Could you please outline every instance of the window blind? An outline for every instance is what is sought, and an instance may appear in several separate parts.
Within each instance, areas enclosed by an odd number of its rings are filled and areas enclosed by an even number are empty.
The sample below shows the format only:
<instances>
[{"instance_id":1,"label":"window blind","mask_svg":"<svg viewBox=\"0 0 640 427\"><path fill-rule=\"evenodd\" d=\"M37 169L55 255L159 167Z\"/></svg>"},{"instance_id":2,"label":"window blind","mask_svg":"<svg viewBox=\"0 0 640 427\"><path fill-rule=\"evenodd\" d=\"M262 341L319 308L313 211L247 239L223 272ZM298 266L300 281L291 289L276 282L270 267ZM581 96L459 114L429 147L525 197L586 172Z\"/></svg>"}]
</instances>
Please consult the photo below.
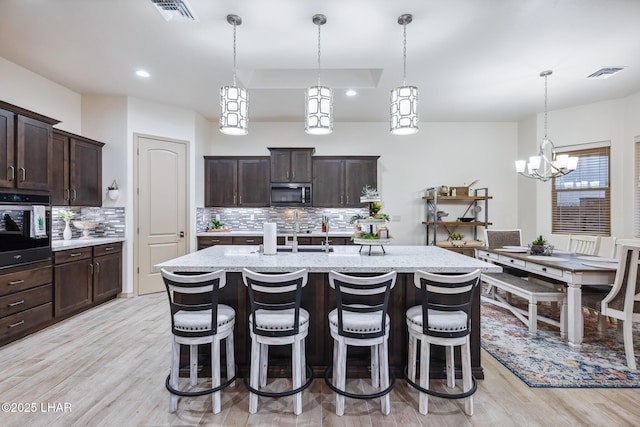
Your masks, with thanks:
<instances>
[{"instance_id":1,"label":"window blind","mask_svg":"<svg viewBox=\"0 0 640 427\"><path fill-rule=\"evenodd\" d=\"M610 146L580 150L562 152L579 158L576 170L567 175L553 179L552 188L552 232L564 234L584 234L610 236L611 231L610 216Z\"/></svg>"}]
</instances>

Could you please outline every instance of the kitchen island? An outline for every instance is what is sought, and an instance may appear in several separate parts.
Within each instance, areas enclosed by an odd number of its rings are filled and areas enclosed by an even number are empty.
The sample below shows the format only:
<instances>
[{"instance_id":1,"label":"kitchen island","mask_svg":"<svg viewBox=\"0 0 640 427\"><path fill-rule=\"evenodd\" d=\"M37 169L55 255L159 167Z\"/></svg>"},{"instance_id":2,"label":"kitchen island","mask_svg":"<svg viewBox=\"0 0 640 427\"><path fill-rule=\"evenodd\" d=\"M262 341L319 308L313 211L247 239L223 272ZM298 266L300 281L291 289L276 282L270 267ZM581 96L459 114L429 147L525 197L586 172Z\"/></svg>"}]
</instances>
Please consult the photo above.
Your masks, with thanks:
<instances>
[{"instance_id":1,"label":"kitchen island","mask_svg":"<svg viewBox=\"0 0 640 427\"><path fill-rule=\"evenodd\" d=\"M306 344L307 361L319 376L331 362L333 342L329 332L327 315L335 306L335 295L328 283L328 272L332 270L348 274L368 275L379 274L395 270L398 274L390 305L391 329L389 340L389 364L399 378L407 361L408 337L405 318L406 309L419 303L418 289L413 285L413 273L417 270L439 273L464 273L479 269L483 272L501 272L501 267L434 246L388 246L385 253L373 251L371 255L359 254L359 246L333 246L330 253L318 252L321 248L317 246L301 246L298 253L280 252L276 255L267 255L260 253L259 246L235 246L217 245L153 266L156 272L162 268L174 272L207 272L222 269L227 272L227 285L221 292L221 302L234 307L236 311L235 344L236 361L243 372L248 368L250 344L248 330L248 301L241 274L243 268L265 273L282 273L304 268L309 269L309 282L303 293L302 306L310 312L311 323ZM472 368L476 378L484 378L480 361L480 295L478 291L474 305L471 344ZM349 376L368 376L367 352L361 353L355 351L348 356L356 359L349 363ZM281 352L274 348L271 356L285 356L285 364L270 363L270 375L288 376L290 361L287 347ZM432 351L431 376L445 378L444 351ZM201 366L208 367L208 349L203 348Z\"/></svg>"}]
</instances>

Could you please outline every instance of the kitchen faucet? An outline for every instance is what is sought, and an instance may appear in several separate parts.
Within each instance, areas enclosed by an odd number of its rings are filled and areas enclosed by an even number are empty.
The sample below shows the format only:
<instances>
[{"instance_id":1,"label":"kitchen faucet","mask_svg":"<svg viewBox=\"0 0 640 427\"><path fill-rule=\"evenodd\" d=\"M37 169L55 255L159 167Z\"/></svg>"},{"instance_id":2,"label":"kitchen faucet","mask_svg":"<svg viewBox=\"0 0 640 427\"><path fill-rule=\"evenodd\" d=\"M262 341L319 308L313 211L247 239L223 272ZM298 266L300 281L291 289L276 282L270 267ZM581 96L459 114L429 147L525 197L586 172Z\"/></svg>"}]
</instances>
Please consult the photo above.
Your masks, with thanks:
<instances>
[{"instance_id":1,"label":"kitchen faucet","mask_svg":"<svg viewBox=\"0 0 640 427\"><path fill-rule=\"evenodd\" d=\"M325 233L325 237L324 248L326 253L330 253L329 244L329 238L328 234L329 230L329 217L327 216L323 216L322 223L322 229Z\"/></svg>"}]
</instances>

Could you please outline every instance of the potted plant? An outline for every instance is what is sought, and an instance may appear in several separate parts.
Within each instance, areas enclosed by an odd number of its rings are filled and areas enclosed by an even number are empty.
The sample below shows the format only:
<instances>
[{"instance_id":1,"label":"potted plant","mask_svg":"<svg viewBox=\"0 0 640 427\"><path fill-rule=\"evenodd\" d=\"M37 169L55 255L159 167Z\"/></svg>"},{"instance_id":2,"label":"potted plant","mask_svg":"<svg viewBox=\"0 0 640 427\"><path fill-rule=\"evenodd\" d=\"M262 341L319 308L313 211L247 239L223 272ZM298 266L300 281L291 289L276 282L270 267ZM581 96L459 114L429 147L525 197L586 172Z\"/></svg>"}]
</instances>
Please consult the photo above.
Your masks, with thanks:
<instances>
[{"instance_id":1,"label":"potted plant","mask_svg":"<svg viewBox=\"0 0 640 427\"><path fill-rule=\"evenodd\" d=\"M463 246L465 245L464 236L463 234L457 233L452 233L450 234L449 235L449 241L451 242L452 246L459 247Z\"/></svg>"},{"instance_id":2,"label":"potted plant","mask_svg":"<svg viewBox=\"0 0 640 427\"><path fill-rule=\"evenodd\" d=\"M115 200L117 199L119 194L119 190L116 181L114 180L112 184L107 187L108 192L108 196L111 200Z\"/></svg>"},{"instance_id":3,"label":"potted plant","mask_svg":"<svg viewBox=\"0 0 640 427\"><path fill-rule=\"evenodd\" d=\"M531 255L543 255L550 256L553 250L553 246L548 244L546 240L541 234L529 244L529 247Z\"/></svg>"},{"instance_id":4,"label":"potted plant","mask_svg":"<svg viewBox=\"0 0 640 427\"><path fill-rule=\"evenodd\" d=\"M226 231L226 229L224 227L224 223L223 223L216 219L211 219L208 230L211 231Z\"/></svg>"}]
</instances>

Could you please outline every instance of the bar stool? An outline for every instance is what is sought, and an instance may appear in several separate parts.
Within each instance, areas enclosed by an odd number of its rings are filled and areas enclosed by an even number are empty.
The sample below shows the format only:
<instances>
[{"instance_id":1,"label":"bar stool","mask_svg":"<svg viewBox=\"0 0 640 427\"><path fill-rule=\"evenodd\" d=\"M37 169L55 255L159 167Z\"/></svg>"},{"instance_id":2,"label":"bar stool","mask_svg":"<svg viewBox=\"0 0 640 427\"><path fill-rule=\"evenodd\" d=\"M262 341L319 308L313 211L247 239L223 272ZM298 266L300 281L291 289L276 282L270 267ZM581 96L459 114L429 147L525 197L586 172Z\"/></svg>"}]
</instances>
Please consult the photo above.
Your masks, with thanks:
<instances>
[{"instance_id":1,"label":"bar stool","mask_svg":"<svg viewBox=\"0 0 640 427\"><path fill-rule=\"evenodd\" d=\"M234 347L233 332L235 321L235 310L227 305L218 303L220 289L226 285L226 276L223 270L204 274L172 273L162 269L161 273L164 281L169 299L173 340L171 369L165 383L167 390L171 393L169 412L176 412L178 405L178 396L189 397L212 394L212 407L214 415L221 411L221 400L220 391L229 385L233 386L236 376L236 370L234 360ZM190 386L197 386L198 348L199 344L211 344L211 358L212 386L208 389L196 391L179 391L180 345L188 345L190 349ZM226 338L226 359L227 381L220 385L220 342ZM192 295L201 295L202 299L195 301ZM188 297L182 301L183 294Z\"/></svg>"},{"instance_id":2,"label":"bar stool","mask_svg":"<svg viewBox=\"0 0 640 427\"><path fill-rule=\"evenodd\" d=\"M428 395L451 399L467 398L465 402L465 411L467 415L473 415L473 403L472 396L478 387L471 371L470 342L472 304L480 281L480 270L460 275L444 275L430 273L418 270L414 274L414 285L419 288L422 304L408 309L406 313L406 319L409 335L408 366L407 383L420 391L419 410L421 414L428 414ZM454 347L461 346L461 356L463 387L463 393L442 393L429 389L430 344L445 346L446 362L447 386L453 389L455 382ZM421 340L420 355L420 386L416 382L417 340Z\"/></svg>"},{"instance_id":3,"label":"bar stool","mask_svg":"<svg viewBox=\"0 0 640 427\"><path fill-rule=\"evenodd\" d=\"M390 414L390 402L389 395L395 384L395 378L391 373L391 383L388 361L388 342L390 319L387 313L390 292L395 284L397 273L393 272L371 277L355 277L333 271L329 272L329 285L336 290L336 299L337 307L328 314L330 333L334 340L333 363L325 372L325 381L329 388L336 393L336 414L341 417L344 413L344 397L363 399L381 398L381 410L384 415ZM346 391L347 345L371 347L371 379L373 388L382 388L380 392L369 394L354 394ZM333 370L333 384L329 379L329 374Z\"/></svg>"},{"instance_id":4,"label":"bar stool","mask_svg":"<svg viewBox=\"0 0 640 427\"><path fill-rule=\"evenodd\" d=\"M249 403L249 411L252 415L257 412L258 396L275 397L294 396L294 412L297 416L302 413L302 391L311 385L313 378L313 371L305 365L305 339L308 333L310 315L301 306L302 288L307 285L308 273L306 269L284 274L263 274L254 272L244 268L242 274L244 283L248 290L250 305L249 327L251 339L251 353L250 382L244 379L245 385L250 392ZM259 389L266 386L268 362L268 346L273 345L287 345L292 344L292 375L293 389L283 392L270 392Z\"/></svg>"}]
</instances>

